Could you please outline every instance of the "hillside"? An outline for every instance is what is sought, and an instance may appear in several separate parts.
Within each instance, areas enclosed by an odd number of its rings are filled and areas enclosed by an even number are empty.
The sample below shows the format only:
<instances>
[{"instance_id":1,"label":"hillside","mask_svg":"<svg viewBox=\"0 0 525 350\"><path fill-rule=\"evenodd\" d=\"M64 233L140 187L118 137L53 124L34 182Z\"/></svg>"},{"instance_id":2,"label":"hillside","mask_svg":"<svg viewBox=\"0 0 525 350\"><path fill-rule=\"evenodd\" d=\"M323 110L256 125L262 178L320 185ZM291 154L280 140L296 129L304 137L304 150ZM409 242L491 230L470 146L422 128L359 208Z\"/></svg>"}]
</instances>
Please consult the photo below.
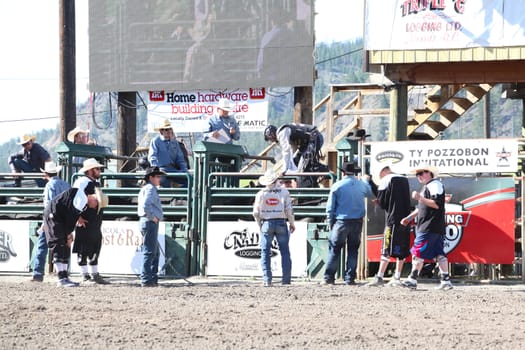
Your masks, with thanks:
<instances>
[{"instance_id":1,"label":"hillside","mask_svg":"<svg viewBox=\"0 0 525 350\"><path fill-rule=\"evenodd\" d=\"M354 42L321 43L316 46L315 56L317 76L314 88L314 105L328 94L332 84L365 83L371 74L363 72L363 61L362 40ZM96 140L98 144L116 149L117 124L116 93L96 95L95 104L95 113L92 113L89 101L77 106L77 125L91 130L91 138ZM501 99L501 86L496 86L491 92L491 105L490 109L491 123L491 137L521 137L522 103L518 100ZM478 103L444 133L443 139L482 138L484 129L482 117L483 105ZM275 88L268 91L270 97L268 121L272 124L278 125L291 121L293 116L293 88ZM371 136L368 140L379 141L387 140L388 116L363 116L363 124ZM146 108L142 103L147 100L147 93L141 91L137 109L137 143L142 146L146 145L148 140L146 133ZM48 149L52 151L58 143L58 129L45 129L35 135L38 142ZM9 172L7 157L21 148L16 143L18 139L14 138L10 141L0 145L0 157L6 161L0 163L0 172ZM254 134L243 138L243 143L251 154L259 153L266 145L260 133L249 133ZM372 97L365 99L366 108L389 108L389 96L386 92L384 95ZM420 108L425 96L415 87L409 91L409 115L414 108ZM325 110L321 109L314 117L316 125L325 120ZM354 96L348 93L335 102L339 106L350 100ZM200 135L192 135L192 141L200 139ZM54 160L56 155L51 152Z\"/></svg>"}]
</instances>

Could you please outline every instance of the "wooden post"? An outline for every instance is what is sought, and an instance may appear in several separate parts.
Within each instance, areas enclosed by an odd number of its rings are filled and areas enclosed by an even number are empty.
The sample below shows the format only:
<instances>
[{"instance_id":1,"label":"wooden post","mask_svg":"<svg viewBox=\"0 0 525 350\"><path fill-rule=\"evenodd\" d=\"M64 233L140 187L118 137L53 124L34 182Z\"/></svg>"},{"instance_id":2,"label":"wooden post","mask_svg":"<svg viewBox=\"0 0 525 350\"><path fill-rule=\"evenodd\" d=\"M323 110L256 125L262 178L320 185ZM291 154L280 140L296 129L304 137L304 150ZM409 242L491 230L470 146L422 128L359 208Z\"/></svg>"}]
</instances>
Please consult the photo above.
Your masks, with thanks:
<instances>
[{"instance_id":1,"label":"wooden post","mask_svg":"<svg viewBox=\"0 0 525 350\"><path fill-rule=\"evenodd\" d=\"M300 123L312 125L313 123L313 104L312 102L313 98L312 94L313 94L312 86L305 86L301 87L294 87L294 112L293 123Z\"/></svg>"},{"instance_id":2,"label":"wooden post","mask_svg":"<svg viewBox=\"0 0 525 350\"><path fill-rule=\"evenodd\" d=\"M118 113L117 154L121 156L129 156L136 150L136 92L118 92ZM127 172L135 168L134 162L118 160L118 171L123 172Z\"/></svg>"},{"instance_id":3,"label":"wooden post","mask_svg":"<svg viewBox=\"0 0 525 350\"><path fill-rule=\"evenodd\" d=\"M75 39L75 1L61 0L59 2L59 100L60 140L65 141L67 136L67 132L76 127L76 62Z\"/></svg>"},{"instance_id":4,"label":"wooden post","mask_svg":"<svg viewBox=\"0 0 525 350\"><path fill-rule=\"evenodd\" d=\"M389 130L388 141L402 141L407 139L407 107L408 91L406 85L399 85L391 90L390 97L390 126Z\"/></svg>"}]
</instances>

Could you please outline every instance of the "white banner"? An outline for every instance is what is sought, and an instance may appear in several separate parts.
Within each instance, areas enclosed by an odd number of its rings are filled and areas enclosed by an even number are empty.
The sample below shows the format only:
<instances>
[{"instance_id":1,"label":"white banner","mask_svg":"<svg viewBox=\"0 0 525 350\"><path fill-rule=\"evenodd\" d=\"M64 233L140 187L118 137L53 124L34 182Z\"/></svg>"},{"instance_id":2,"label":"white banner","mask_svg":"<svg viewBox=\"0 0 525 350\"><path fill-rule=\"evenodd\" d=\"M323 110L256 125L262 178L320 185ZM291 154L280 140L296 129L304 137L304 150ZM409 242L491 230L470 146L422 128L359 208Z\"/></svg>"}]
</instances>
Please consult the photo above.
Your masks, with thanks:
<instances>
[{"instance_id":1,"label":"white banner","mask_svg":"<svg viewBox=\"0 0 525 350\"><path fill-rule=\"evenodd\" d=\"M17 272L28 271L28 263L30 260L30 239L28 235L29 233L29 221L21 220L2 220L0 223L0 272Z\"/></svg>"},{"instance_id":2,"label":"white banner","mask_svg":"<svg viewBox=\"0 0 525 350\"><path fill-rule=\"evenodd\" d=\"M436 167L440 173L463 174L488 173L510 173L518 171L518 143L516 139L475 139L470 140L424 141L384 142L376 142L371 144L371 174L376 176L382 165L389 163L393 164L394 172L405 174L420 166L427 165Z\"/></svg>"},{"instance_id":3,"label":"white banner","mask_svg":"<svg viewBox=\"0 0 525 350\"><path fill-rule=\"evenodd\" d=\"M525 45L525 3L521 0L478 0L474 1L458 0L436 0L420 1L398 0L366 0L365 31L364 37L366 50L444 49L464 48L473 47L494 47L517 46Z\"/></svg>"},{"instance_id":4,"label":"white banner","mask_svg":"<svg viewBox=\"0 0 525 350\"><path fill-rule=\"evenodd\" d=\"M141 247L143 239L139 229L139 223L136 221L131 222L119 221L103 221L102 225L103 243L99 259L99 272L111 274L131 274L140 275L142 266L142 256ZM161 250L165 252L165 223L160 221L159 226L158 239ZM76 254L73 254L71 261L71 271L80 273L80 269L76 260ZM161 252L159 259L159 271L164 266L165 258ZM162 270L162 275L166 272Z\"/></svg>"},{"instance_id":5,"label":"white banner","mask_svg":"<svg viewBox=\"0 0 525 350\"><path fill-rule=\"evenodd\" d=\"M236 222L209 222L207 239L208 253L206 275L244 276L262 277L260 257L261 252L260 245L260 230L256 222L234 221ZM306 276L307 260L307 222L296 222L296 231L290 235L290 249L292 264L292 277ZM272 249L273 253L271 259L272 273L274 277L282 276L280 251Z\"/></svg>"},{"instance_id":6,"label":"white banner","mask_svg":"<svg viewBox=\"0 0 525 350\"><path fill-rule=\"evenodd\" d=\"M256 89L240 89L233 91L181 91L174 92L150 91L150 102L148 106L148 132L154 132L155 127L160 126L165 119L169 119L175 132L200 132L207 131L208 121L216 112L216 106L220 98L228 98L234 107L230 114L234 116L241 131L262 131L266 128L268 109L268 102L265 87Z\"/></svg>"}]
</instances>

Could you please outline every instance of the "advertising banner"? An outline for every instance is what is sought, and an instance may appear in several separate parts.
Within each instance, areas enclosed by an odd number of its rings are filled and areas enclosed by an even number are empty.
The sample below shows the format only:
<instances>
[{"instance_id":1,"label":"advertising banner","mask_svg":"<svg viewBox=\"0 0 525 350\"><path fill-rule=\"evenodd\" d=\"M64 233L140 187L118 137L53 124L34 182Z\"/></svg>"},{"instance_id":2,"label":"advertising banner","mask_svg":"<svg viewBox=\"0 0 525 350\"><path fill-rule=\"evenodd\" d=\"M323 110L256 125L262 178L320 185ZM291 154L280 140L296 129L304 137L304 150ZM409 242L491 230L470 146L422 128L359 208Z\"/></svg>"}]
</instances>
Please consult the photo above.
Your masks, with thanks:
<instances>
[{"instance_id":1,"label":"advertising banner","mask_svg":"<svg viewBox=\"0 0 525 350\"><path fill-rule=\"evenodd\" d=\"M112 221L103 221L101 229L102 229L103 238L102 247L99 259L99 269L100 273L117 274L141 274L142 258L141 246L143 241L138 222ZM161 250L165 252L165 223L160 221L159 226L158 239ZM77 263L75 254L74 253L71 265L71 271L80 273L80 269ZM161 269L164 265L165 259L164 255L160 253L159 262L159 272L165 273Z\"/></svg>"},{"instance_id":2,"label":"advertising banner","mask_svg":"<svg viewBox=\"0 0 525 350\"><path fill-rule=\"evenodd\" d=\"M202 132L207 131L208 121L216 112L216 107L220 98L228 98L233 105L233 109L229 114L234 116L241 131L263 131L266 127L268 111L268 101L265 88L251 88L219 92L210 90L169 92L161 91L150 91L148 110L148 132L154 132L155 127L160 126L165 119L169 119L176 133L193 132Z\"/></svg>"},{"instance_id":3,"label":"advertising banner","mask_svg":"<svg viewBox=\"0 0 525 350\"><path fill-rule=\"evenodd\" d=\"M513 178L509 177L489 178L456 178L444 177L440 179L445 187L446 197L448 201L445 206L446 212L445 252L448 256L449 262L456 263L510 264L514 261L515 237L515 187ZM384 210L369 203L368 212L368 257L370 261L379 261L382 241L382 234L384 226ZM410 178L410 190L420 190L422 185L415 178ZM411 234L411 239L414 240L414 227ZM412 205L413 209L417 203L413 201Z\"/></svg>"},{"instance_id":4,"label":"advertising banner","mask_svg":"<svg viewBox=\"0 0 525 350\"><path fill-rule=\"evenodd\" d=\"M261 255L260 244L260 230L256 222L248 222L237 221L233 222L208 222L208 234L207 238L208 254L207 275L240 276L262 276L260 260ZM307 222L295 222L296 230L290 236L290 249L292 264L292 277L300 277L306 275L307 259L306 239L307 233ZM271 266L273 277L282 277L281 257L277 242L274 238L272 246Z\"/></svg>"},{"instance_id":5,"label":"advertising banner","mask_svg":"<svg viewBox=\"0 0 525 350\"><path fill-rule=\"evenodd\" d=\"M5 272L17 272L28 271L28 263L30 259L30 239L28 238L29 228L29 221L19 220L2 220L0 223L0 271Z\"/></svg>"},{"instance_id":6,"label":"advertising banner","mask_svg":"<svg viewBox=\"0 0 525 350\"><path fill-rule=\"evenodd\" d=\"M518 171L518 143L516 139L472 139L468 140L422 141L388 142L376 142L371 145L371 166L370 170L372 175L377 174L384 164L392 164L395 171L401 174L405 174L418 167L425 165L436 167L440 173L455 174L500 173L512 173Z\"/></svg>"},{"instance_id":7,"label":"advertising banner","mask_svg":"<svg viewBox=\"0 0 525 350\"><path fill-rule=\"evenodd\" d=\"M405 0L366 0L365 29L365 50L451 49L460 49L474 47L494 47L521 46L525 45L525 3L520 0L479 0L475 1L457 0L428 0L423 1Z\"/></svg>"}]
</instances>

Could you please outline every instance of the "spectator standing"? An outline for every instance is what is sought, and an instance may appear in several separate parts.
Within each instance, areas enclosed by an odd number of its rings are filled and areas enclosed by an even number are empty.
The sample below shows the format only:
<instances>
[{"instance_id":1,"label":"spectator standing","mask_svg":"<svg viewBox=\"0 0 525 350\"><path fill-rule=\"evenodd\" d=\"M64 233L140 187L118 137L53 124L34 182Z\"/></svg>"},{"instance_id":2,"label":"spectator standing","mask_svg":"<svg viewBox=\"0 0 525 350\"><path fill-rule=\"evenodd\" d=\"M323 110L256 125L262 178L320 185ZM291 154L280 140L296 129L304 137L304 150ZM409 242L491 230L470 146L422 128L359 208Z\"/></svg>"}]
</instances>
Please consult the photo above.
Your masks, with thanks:
<instances>
[{"instance_id":1,"label":"spectator standing","mask_svg":"<svg viewBox=\"0 0 525 350\"><path fill-rule=\"evenodd\" d=\"M417 281L425 260L436 260L438 264L441 275L440 285L436 289L448 290L453 288L450 280L448 268L448 260L444 252L444 237L446 228L445 217L445 190L443 184L437 179L438 171L435 167L425 166L413 170L418 180L423 186L420 192L412 191L412 198L418 202L416 209L400 222L404 225L408 225L417 215L416 230L416 236L412 247L410 251L412 254L412 270L408 278L403 282L404 286L414 289L417 289Z\"/></svg>"},{"instance_id":2,"label":"spectator standing","mask_svg":"<svg viewBox=\"0 0 525 350\"><path fill-rule=\"evenodd\" d=\"M95 158L89 158L83 162L83 167L79 170L85 174L74 182L73 187L81 190L85 192L89 195L96 195L99 199L98 207L86 209L80 216L75 230L76 236L73 252L77 254L77 261L80 267L83 278L83 282L93 282L99 284L105 284L109 283L101 277L98 270L98 260L100 255L102 244L102 235L101 228L103 216L103 209L107 204L107 197L101 192L99 179L101 175L101 169L103 165L98 163Z\"/></svg>"},{"instance_id":3,"label":"spectator standing","mask_svg":"<svg viewBox=\"0 0 525 350\"><path fill-rule=\"evenodd\" d=\"M261 232L260 244L261 246L261 264L263 275L264 286L268 287L272 285L271 255L271 251L273 239L276 238L278 243L281 256L282 278L282 284L287 285L291 283L291 267L292 265L289 246L290 233L295 232L295 224L291 198L288 190L279 183L277 174L270 170L259 178L259 184L267 187L257 192L253 207L253 216L260 228ZM289 231L286 222L288 219Z\"/></svg>"},{"instance_id":4,"label":"spectator standing","mask_svg":"<svg viewBox=\"0 0 525 350\"><path fill-rule=\"evenodd\" d=\"M45 168L40 170L44 172L47 182L44 188L43 199L44 208L46 208L51 200L61 193L69 189L70 185L59 177L58 174L62 168L61 166L57 166L54 161L45 162ZM38 237L32 277L31 282L42 282L44 278L45 270L46 257L48 253L48 247L45 234L42 226L38 231L39 236Z\"/></svg>"},{"instance_id":5,"label":"spectator standing","mask_svg":"<svg viewBox=\"0 0 525 350\"><path fill-rule=\"evenodd\" d=\"M148 153L148 160L151 167L159 167L164 173L186 173L188 169L183 152L179 143L175 137L170 121L166 119L161 126L155 129L159 134L151 140ZM182 187L186 187L187 183L186 179L179 178L175 181L177 185ZM161 187L171 187L171 181L165 177L161 181Z\"/></svg>"},{"instance_id":6,"label":"spectator standing","mask_svg":"<svg viewBox=\"0 0 525 350\"><path fill-rule=\"evenodd\" d=\"M410 231L408 226L401 224L402 219L409 215L410 211L410 193L408 179L404 176L397 174L392 171L392 165L389 164L382 167L379 173L379 185L377 191L377 201L379 206L385 210L385 224L381 254L381 258L378 272L372 281L366 286L379 286L384 284L384 274L388 266L391 257L396 258L396 266L393 278L388 283L389 286L402 286L400 278L405 259L409 255L410 241Z\"/></svg>"},{"instance_id":7,"label":"spectator standing","mask_svg":"<svg viewBox=\"0 0 525 350\"><path fill-rule=\"evenodd\" d=\"M344 174L344 178L335 183L331 188L326 206L327 220L331 231L329 241L329 249L324 278L324 284L334 284L338 261L341 254L341 250L346 242L347 257L344 278L346 285L355 285L358 251L360 244L363 219L366 213L365 198L373 199L373 195L369 184L365 179L361 180L353 176L362 170L350 162L345 162L341 170Z\"/></svg>"},{"instance_id":8,"label":"spectator standing","mask_svg":"<svg viewBox=\"0 0 525 350\"><path fill-rule=\"evenodd\" d=\"M46 162L51 160L49 153L39 144L35 142L35 136L30 136L26 134L20 137L18 144L24 148L17 153L10 155L8 162L11 169L12 173L22 173L20 172L31 173L40 172L40 169L44 168ZM38 187L44 187L46 182L44 179L34 179ZM17 187L21 187L21 177L15 177L14 186Z\"/></svg>"},{"instance_id":9,"label":"spectator standing","mask_svg":"<svg viewBox=\"0 0 525 350\"><path fill-rule=\"evenodd\" d=\"M157 189L160 184L162 176L167 175L158 167L148 167L144 179L146 183L141 189L138 196L138 211L140 231L143 238L142 253L143 251L141 278L141 283L142 287L156 287L158 284L158 274L159 254L158 235L159 223L163 218L163 213L161 201Z\"/></svg>"}]
</instances>

